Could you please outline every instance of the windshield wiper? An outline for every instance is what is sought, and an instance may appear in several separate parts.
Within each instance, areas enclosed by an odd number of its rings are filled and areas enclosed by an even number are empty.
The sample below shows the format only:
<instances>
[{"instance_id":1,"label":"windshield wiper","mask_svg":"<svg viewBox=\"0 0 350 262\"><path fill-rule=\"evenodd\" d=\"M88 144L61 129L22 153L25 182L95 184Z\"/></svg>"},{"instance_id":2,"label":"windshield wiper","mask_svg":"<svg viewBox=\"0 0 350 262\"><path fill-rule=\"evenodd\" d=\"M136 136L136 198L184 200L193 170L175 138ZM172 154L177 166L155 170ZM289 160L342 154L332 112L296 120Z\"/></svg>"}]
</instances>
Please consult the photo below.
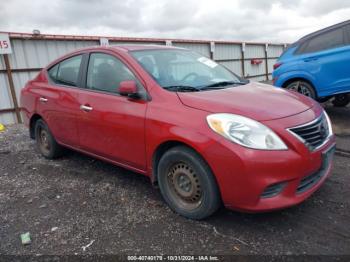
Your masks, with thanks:
<instances>
[{"instance_id":1,"label":"windshield wiper","mask_svg":"<svg viewBox=\"0 0 350 262\"><path fill-rule=\"evenodd\" d=\"M201 88L202 90L209 89L215 87L222 87L230 85L242 85L246 84L246 82L234 81L220 81L222 82L217 82L212 84L206 85Z\"/></svg>"},{"instance_id":2,"label":"windshield wiper","mask_svg":"<svg viewBox=\"0 0 350 262\"><path fill-rule=\"evenodd\" d=\"M163 86L164 89L172 91L177 91L184 92L199 91L202 89L191 86L175 85L171 86Z\"/></svg>"}]
</instances>

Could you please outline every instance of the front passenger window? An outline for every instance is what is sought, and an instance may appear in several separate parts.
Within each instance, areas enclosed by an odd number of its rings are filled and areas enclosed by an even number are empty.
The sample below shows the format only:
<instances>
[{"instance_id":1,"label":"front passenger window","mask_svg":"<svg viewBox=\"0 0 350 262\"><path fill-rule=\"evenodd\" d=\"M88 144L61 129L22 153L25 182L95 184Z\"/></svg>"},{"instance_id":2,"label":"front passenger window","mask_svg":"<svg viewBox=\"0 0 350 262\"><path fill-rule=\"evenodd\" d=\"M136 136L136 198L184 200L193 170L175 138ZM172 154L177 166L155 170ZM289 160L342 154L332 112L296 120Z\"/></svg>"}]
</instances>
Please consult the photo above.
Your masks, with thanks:
<instances>
[{"instance_id":1,"label":"front passenger window","mask_svg":"<svg viewBox=\"0 0 350 262\"><path fill-rule=\"evenodd\" d=\"M100 53L94 53L90 55L88 70L87 79L87 87L94 90L107 92L114 93L118 93L118 89L119 85L122 81L131 80L137 81L132 72L118 59L111 55Z\"/></svg>"}]
</instances>

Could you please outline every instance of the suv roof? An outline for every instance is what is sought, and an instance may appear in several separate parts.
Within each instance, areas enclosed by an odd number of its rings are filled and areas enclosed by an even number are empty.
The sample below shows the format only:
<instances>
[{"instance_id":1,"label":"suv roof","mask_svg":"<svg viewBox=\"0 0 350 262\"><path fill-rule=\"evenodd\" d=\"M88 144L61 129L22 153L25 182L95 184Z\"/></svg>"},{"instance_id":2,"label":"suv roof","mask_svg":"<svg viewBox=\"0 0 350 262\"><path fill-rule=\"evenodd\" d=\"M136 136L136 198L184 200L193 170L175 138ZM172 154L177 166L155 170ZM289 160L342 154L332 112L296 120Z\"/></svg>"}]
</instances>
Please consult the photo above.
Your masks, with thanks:
<instances>
[{"instance_id":1,"label":"suv roof","mask_svg":"<svg viewBox=\"0 0 350 262\"><path fill-rule=\"evenodd\" d=\"M350 20L348 20L343 22L342 22L328 27L317 31L309 34L301 38L293 44L300 44L313 37L324 33L335 29L341 28L347 25L350 25Z\"/></svg>"}]
</instances>

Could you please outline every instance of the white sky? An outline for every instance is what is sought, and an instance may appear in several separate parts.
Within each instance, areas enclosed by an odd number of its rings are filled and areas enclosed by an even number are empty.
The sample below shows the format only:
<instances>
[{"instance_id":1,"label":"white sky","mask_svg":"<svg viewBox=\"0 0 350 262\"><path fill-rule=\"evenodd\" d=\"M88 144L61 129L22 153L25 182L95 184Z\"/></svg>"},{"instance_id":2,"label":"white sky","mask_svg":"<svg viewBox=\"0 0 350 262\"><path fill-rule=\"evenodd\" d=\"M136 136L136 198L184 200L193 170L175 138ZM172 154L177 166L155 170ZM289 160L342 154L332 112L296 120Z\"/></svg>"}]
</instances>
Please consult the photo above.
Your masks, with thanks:
<instances>
[{"instance_id":1,"label":"white sky","mask_svg":"<svg viewBox=\"0 0 350 262\"><path fill-rule=\"evenodd\" d=\"M286 43L295 41L306 34L330 25L350 19L350 0L201 0L186 0L180 1L160 0L8 0L1 3L0 14L0 31L30 32L34 29L39 29L41 33L56 34L100 35L113 36L174 38L226 40Z\"/></svg>"}]
</instances>

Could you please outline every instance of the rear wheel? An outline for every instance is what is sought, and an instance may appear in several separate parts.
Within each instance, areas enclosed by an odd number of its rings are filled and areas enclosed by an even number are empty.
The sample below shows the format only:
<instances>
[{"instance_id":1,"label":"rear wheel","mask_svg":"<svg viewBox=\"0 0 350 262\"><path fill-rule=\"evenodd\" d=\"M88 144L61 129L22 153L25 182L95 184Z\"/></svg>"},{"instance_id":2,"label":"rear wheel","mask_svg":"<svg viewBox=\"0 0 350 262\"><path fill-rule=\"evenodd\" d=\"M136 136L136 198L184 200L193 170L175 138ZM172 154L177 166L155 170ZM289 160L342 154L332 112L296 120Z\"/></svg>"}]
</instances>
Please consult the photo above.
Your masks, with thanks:
<instances>
[{"instance_id":1,"label":"rear wheel","mask_svg":"<svg viewBox=\"0 0 350 262\"><path fill-rule=\"evenodd\" d=\"M333 101L332 100L332 104L336 107L343 107L347 106L350 102L350 96L347 92L347 94L342 94L336 95Z\"/></svg>"},{"instance_id":2,"label":"rear wheel","mask_svg":"<svg viewBox=\"0 0 350 262\"><path fill-rule=\"evenodd\" d=\"M161 192L164 199L171 209L183 216L192 219L202 219L207 217L214 213L219 208L221 203L219 190L214 177L209 167L203 159L194 151L184 146L179 146L171 149L164 154L160 160L158 167L158 181Z\"/></svg>"},{"instance_id":3,"label":"rear wheel","mask_svg":"<svg viewBox=\"0 0 350 262\"><path fill-rule=\"evenodd\" d=\"M301 81L296 81L289 83L286 87L286 89L292 90L300 93L311 98L316 99L316 94L314 88L307 82L300 80Z\"/></svg>"},{"instance_id":4,"label":"rear wheel","mask_svg":"<svg viewBox=\"0 0 350 262\"><path fill-rule=\"evenodd\" d=\"M58 144L54 138L47 125L42 119L38 119L36 123L35 128L35 135L37 146L41 154L46 158L51 159L56 158L62 155L63 153L63 147Z\"/></svg>"}]
</instances>

